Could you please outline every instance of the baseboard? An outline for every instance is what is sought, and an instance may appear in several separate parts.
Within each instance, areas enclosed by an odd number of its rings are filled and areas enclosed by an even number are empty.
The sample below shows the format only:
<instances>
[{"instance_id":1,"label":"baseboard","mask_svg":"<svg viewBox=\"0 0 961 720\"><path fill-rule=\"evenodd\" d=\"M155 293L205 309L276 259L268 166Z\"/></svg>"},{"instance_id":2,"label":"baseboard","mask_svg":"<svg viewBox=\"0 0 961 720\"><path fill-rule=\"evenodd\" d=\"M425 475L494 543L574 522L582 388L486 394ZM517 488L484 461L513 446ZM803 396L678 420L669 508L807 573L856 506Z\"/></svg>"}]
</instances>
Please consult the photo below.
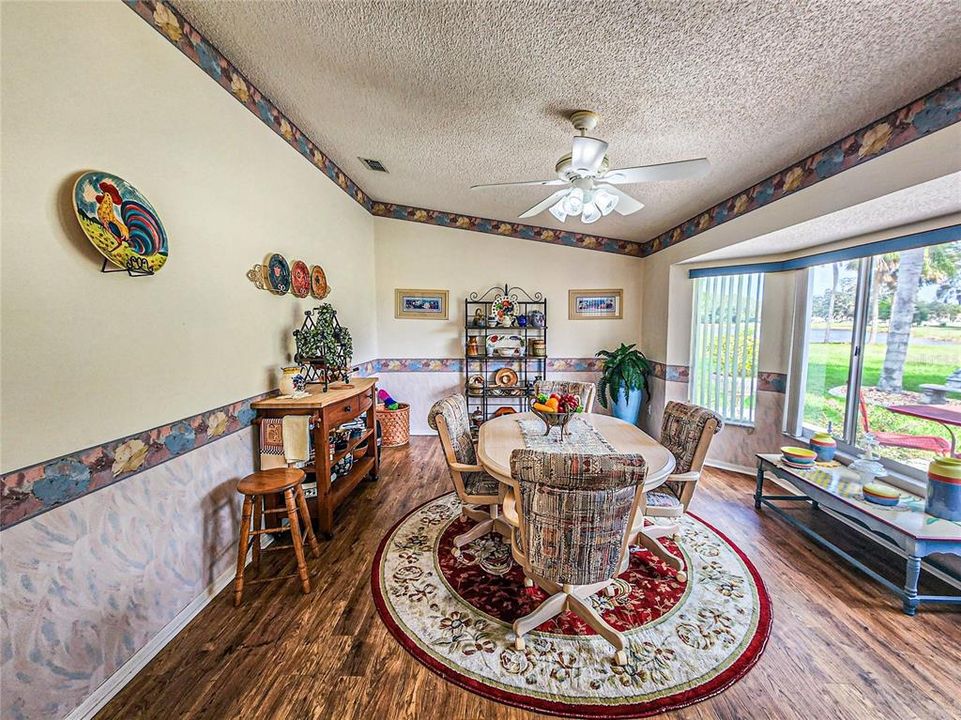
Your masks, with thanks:
<instances>
[{"instance_id":1,"label":"baseboard","mask_svg":"<svg viewBox=\"0 0 961 720\"><path fill-rule=\"evenodd\" d=\"M719 469L747 475L752 477L756 477L756 468L734 464L718 460L706 460L704 464L707 466Z\"/></svg>"},{"instance_id":2,"label":"baseboard","mask_svg":"<svg viewBox=\"0 0 961 720\"><path fill-rule=\"evenodd\" d=\"M231 567L219 576L211 583L195 598L76 708L67 716L65 720L88 720L94 717L99 710L124 688L127 683L135 676L197 615L234 579L236 571L235 567ZM267 547L273 539L268 536L262 547Z\"/></svg>"}]
</instances>

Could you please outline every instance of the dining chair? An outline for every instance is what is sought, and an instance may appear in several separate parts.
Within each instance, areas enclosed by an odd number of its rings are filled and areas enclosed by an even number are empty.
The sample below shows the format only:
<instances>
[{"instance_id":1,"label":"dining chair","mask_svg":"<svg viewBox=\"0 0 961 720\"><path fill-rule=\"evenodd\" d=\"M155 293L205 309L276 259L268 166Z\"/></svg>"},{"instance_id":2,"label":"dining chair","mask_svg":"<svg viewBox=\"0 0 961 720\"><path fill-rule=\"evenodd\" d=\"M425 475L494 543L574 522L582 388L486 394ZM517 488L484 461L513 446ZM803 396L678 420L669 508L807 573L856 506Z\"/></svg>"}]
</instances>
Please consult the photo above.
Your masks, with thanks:
<instances>
[{"instance_id":1,"label":"dining chair","mask_svg":"<svg viewBox=\"0 0 961 720\"><path fill-rule=\"evenodd\" d=\"M585 413L591 412L596 395L596 387L595 383L585 382L554 380L540 380L535 383L535 395L543 393L548 395L555 393L561 395L569 393L579 397Z\"/></svg>"},{"instance_id":2,"label":"dining chair","mask_svg":"<svg viewBox=\"0 0 961 720\"><path fill-rule=\"evenodd\" d=\"M509 507L505 502L505 517L519 536L512 546L514 557L520 561L526 577L550 595L537 609L513 623L516 650L524 650L526 633L566 610L570 610L615 647L615 664L622 665L627 662L626 639L606 622L594 607L590 597L600 592L613 595L613 579L626 569L629 559L629 533L642 498L647 465L640 454L606 455L551 453L519 448L511 454L511 470L518 496Z\"/></svg>"},{"instance_id":3,"label":"dining chair","mask_svg":"<svg viewBox=\"0 0 961 720\"><path fill-rule=\"evenodd\" d=\"M454 538L452 553L458 557L462 547L494 530L499 511L499 482L478 463L470 427L467 404L463 395L453 394L434 403L428 414L428 425L438 433L454 488L463 505L461 518L475 520L476 524L469 530Z\"/></svg>"},{"instance_id":4,"label":"dining chair","mask_svg":"<svg viewBox=\"0 0 961 720\"><path fill-rule=\"evenodd\" d=\"M666 549L659 540L664 537L676 537L680 528L679 523L663 524L644 524L644 517L680 518L685 513L692 498L713 436L723 428L723 421L715 412L700 406L670 400L666 405L661 428L660 443L675 456L675 470L660 487L645 493L644 510L636 519L632 534L632 542L647 549L675 570L677 579L682 582L686 581L686 574L682 569L682 561Z\"/></svg>"},{"instance_id":5,"label":"dining chair","mask_svg":"<svg viewBox=\"0 0 961 720\"><path fill-rule=\"evenodd\" d=\"M658 517L680 517L686 511L695 491L707 453L713 438L723 427L723 420L712 410L696 405L670 400L665 407L659 443L674 454L676 464L674 471L661 486L646 494L646 515Z\"/></svg>"}]
</instances>

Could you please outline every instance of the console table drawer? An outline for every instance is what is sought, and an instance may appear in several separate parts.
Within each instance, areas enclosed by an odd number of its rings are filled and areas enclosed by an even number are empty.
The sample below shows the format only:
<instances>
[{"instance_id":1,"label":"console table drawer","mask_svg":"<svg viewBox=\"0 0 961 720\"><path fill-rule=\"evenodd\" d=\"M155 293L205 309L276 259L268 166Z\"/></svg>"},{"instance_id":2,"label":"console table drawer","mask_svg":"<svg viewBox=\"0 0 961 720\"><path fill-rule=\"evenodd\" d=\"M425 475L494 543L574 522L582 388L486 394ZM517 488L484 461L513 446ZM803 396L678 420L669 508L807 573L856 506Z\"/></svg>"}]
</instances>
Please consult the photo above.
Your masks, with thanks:
<instances>
[{"instance_id":1,"label":"console table drawer","mask_svg":"<svg viewBox=\"0 0 961 720\"><path fill-rule=\"evenodd\" d=\"M369 409L372 405L372 399L369 393L365 393L329 406L324 409L328 422L328 427L333 428L342 423L352 419Z\"/></svg>"}]
</instances>

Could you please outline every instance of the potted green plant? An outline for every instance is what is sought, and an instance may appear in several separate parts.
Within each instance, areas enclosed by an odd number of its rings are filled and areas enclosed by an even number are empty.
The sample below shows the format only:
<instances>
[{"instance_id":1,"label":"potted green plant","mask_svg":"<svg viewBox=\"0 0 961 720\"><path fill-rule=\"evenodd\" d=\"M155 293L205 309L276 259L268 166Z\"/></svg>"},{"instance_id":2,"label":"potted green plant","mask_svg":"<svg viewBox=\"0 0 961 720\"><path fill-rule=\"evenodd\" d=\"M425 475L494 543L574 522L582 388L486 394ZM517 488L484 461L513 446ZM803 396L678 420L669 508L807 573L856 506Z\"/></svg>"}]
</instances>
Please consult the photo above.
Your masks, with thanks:
<instances>
[{"instance_id":1,"label":"potted green plant","mask_svg":"<svg viewBox=\"0 0 961 720\"><path fill-rule=\"evenodd\" d=\"M598 385L598 399L603 408L607 408L610 399L612 414L617 418L636 424L645 396L649 395L648 378L651 372L650 362L642 352L636 349L636 344L626 345L622 343L615 351L600 350L595 355L604 359L604 365Z\"/></svg>"}]
</instances>

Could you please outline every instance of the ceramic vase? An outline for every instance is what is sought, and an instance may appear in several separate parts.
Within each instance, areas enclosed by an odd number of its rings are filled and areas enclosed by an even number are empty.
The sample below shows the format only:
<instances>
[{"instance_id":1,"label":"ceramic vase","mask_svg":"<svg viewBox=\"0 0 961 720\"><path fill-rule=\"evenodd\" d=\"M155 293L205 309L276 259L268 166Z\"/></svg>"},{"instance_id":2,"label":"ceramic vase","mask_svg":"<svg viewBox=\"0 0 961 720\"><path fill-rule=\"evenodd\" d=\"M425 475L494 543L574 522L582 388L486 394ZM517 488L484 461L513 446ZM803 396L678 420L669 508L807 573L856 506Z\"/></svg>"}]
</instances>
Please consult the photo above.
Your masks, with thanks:
<instances>
[{"instance_id":1,"label":"ceramic vase","mask_svg":"<svg viewBox=\"0 0 961 720\"><path fill-rule=\"evenodd\" d=\"M295 383L294 379L299 373L301 369L297 366L292 366L288 367L283 367L281 376L279 382L280 395L290 395L294 393L295 389Z\"/></svg>"},{"instance_id":2,"label":"ceramic vase","mask_svg":"<svg viewBox=\"0 0 961 720\"><path fill-rule=\"evenodd\" d=\"M817 461L824 462L831 462L836 454L837 444L834 438L828 433L816 433L809 441L810 448L815 452Z\"/></svg>"},{"instance_id":3,"label":"ceramic vase","mask_svg":"<svg viewBox=\"0 0 961 720\"><path fill-rule=\"evenodd\" d=\"M618 396L611 405L611 411L614 416L631 424L636 425L644 398L644 393L642 388L628 390L622 386L619 390Z\"/></svg>"},{"instance_id":4,"label":"ceramic vase","mask_svg":"<svg viewBox=\"0 0 961 720\"><path fill-rule=\"evenodd\" d=\"M931 461L928 470L928 480L925 510L930 515L952 521L961 521L961 459L957 458L939 457Z\"/></svg>"}]
</instances>

